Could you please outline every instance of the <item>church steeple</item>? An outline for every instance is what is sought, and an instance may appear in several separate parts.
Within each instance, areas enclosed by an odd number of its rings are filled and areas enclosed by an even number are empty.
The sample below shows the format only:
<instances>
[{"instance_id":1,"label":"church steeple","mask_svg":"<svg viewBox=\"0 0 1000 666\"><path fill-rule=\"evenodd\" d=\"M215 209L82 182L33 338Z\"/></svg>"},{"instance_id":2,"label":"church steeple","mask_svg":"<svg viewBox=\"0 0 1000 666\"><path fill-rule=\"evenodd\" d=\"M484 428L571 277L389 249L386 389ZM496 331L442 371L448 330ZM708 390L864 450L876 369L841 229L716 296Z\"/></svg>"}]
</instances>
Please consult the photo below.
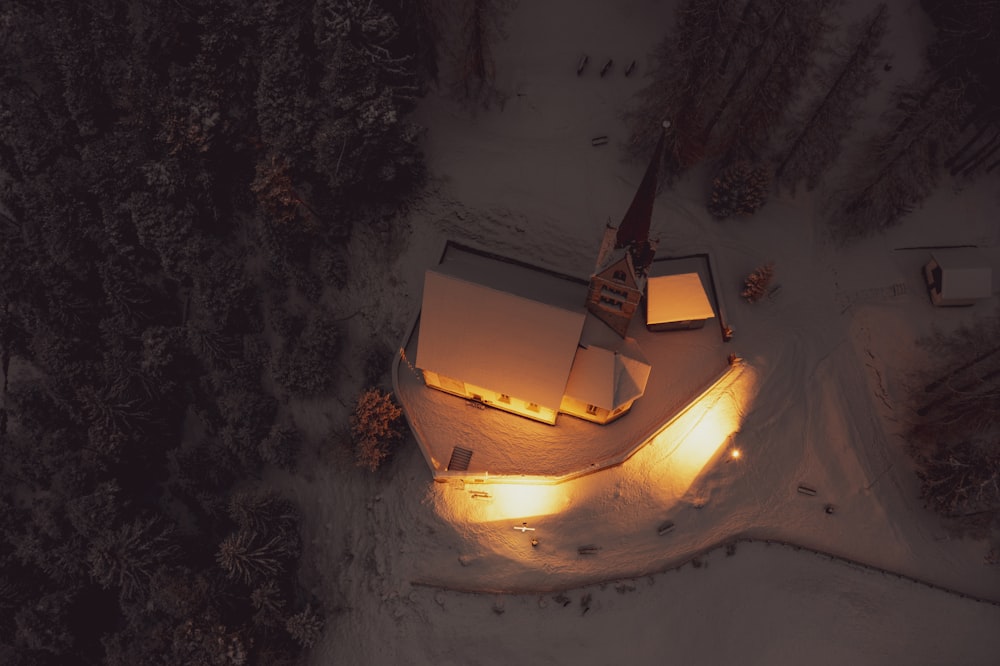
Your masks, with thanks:
<instances>
[{"instance_id":1,"label":"church steeple","mask_svg":"<svg viewBox=\"0 0 1000 666\"><path fill-rule=\"evenodd\" d=\"M587 302L587 310L604 322L624 338L642 297L646 274L655 252L655 244L649 240L650 221L658 183L659 165L662 159L666 131L670 122L664 122L662 132L651 160L630 206L618 228L607 227L600 251L595 273L591 276Z\"/></svg>"},{"instance_id":2,"label":"church steeple","mask_svg":"<svg viewBox=\"0 0 1000 666\"><path fill-rule=\"evenodd\" d=\"M664 121L661 132L652 157L637 191L618 229L615 248L629 248L636 270L644 274L652 260L655 249L649 239L649 232L653 207L656 196L659 177L659 167L662 160L666 132L670 125L669 121Z\"/></svg>"}]
</instances>

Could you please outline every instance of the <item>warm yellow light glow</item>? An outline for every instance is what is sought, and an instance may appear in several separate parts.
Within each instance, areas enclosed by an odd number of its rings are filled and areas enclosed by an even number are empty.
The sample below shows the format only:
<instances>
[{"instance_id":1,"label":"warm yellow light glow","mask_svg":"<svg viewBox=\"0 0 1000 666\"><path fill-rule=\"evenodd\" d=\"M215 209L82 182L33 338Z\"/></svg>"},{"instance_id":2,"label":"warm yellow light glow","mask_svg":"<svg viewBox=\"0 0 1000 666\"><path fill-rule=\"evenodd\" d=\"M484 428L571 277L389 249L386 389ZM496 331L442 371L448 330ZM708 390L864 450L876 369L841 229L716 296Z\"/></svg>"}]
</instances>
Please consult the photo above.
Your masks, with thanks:
<instances>
[{"instance_id":1,"label":"warm yellow light glow","mask_svg":"<svg viewBox=\"0 0 1000 666\"><path fill-rule=\"evenodd\" d=\"M719 454L739 429L743 412L752 398L755 380L753 371L744 365L735 368L658 434L648 446L649 455L656 455L659 482L655 485L676 498L684 494L700 474ZM743 453L734 447L730 452L731 460L739 458Z\"/></svg>"},{"instance_id":2,"label":"warm yellow light glow","mask_svg":"<svg viewBox=\"0 0 1000 666\"><path fill-rule=\"evenodd\" d=\"M506 520L517 518L527 518L552 514L558 511L566 502L564 490L555 485L491 484L489 488L492 500L485 504L485 521Z\"/></svg>"},{"instance_id":3,"label":"warm yellow light glow","mask_svg":"<svg viewBox=\"0 0 1000 666\"><path fill-rule=\"evenodd\" d=\"M737 365L657 434L616 471L601 472L556 484L502 481L491 478L482 483L457 479L447 484L436 484L430 489L438 514L447 521L470 528L473 532L500 527L508 540L522 536L510 528L526 523L528 527L535 527L537 519L560 515L572 520L574 507L603 505L610 497L619 498L621 493L640 488L645 502L652 494L661 506L669 506L683 497L707 467L722 457L726 460L743 459L742 451L733 445L733 435L739 430L743 415L754 395L756 375L749 366ZM542 530L548 529L545 521L538 521Z\"/></svg>"},{"instance_id":4,"label":"warm yellow light glow","mask_svg":"<svg viewBox=\"0 0 1000 666\"><path fill-rule=\"evenodd\" d=\"M466 483L463 491L456 488L441 488L436 500L439 513L455 522L490 523L500 521L510 521L518 524L527 521L530 527L533 518L554 514L566 508L569 502L568 489L564 484L553 485L543 484L494 483L484 484Z\"/></svg>"}]
</instances>

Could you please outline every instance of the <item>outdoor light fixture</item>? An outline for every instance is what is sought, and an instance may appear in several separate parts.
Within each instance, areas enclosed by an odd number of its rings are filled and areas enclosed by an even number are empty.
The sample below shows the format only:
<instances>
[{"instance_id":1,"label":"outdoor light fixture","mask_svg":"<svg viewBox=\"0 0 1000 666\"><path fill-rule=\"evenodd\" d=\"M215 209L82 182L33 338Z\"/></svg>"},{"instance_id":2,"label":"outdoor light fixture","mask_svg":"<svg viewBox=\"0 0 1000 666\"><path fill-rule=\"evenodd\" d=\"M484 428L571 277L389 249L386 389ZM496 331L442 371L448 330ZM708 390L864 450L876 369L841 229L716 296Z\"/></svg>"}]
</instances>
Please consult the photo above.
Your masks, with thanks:
<instances>
[{"instance_id":1,"label":"outdoor light fixture","mask_svg":"<svg viewBox=\"0 0 1000 666\"><path fill-rule=\"evenodd\" d=\"M756 375L751 366L744 364L730 365L728 371L713 385L653 438L646 450L636 454L637 460L649 455L657 460L657 487L663 492L665 501L682 497L708 466L714 463L729 463L742 458L742 451L735 446L734 435L739 432L743 416L756 393Z\"/></svg>"}]
</instances>

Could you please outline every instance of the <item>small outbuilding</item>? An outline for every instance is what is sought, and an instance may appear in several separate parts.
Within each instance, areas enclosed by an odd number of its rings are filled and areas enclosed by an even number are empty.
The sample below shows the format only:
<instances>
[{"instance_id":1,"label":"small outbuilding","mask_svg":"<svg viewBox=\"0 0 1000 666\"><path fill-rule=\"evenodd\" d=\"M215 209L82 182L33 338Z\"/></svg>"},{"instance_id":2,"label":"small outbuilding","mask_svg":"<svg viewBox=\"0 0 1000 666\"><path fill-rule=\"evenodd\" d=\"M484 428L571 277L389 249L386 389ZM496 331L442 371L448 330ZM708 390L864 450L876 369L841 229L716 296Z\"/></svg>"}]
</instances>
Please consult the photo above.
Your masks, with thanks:
<instances>
[{"instance_id":1,"label":"small outbuilding","mask_svg":"<svg viewBox=\"0 0 1000 666\"><path fill-rule=\"evenodd\" d=\"M971 306L978 300L992 296L992 269L985 255L976 248L950 248L931 251L931 260L922 268L931 303L936 306Z\"/></svg>"},{"instance_id":2,"label":"small outbuilding","mask_svg":"<svg viewBox=\"0 0 1000 666\"><path fill-rule=\"evenodd\" d=\"M646 328L651 331L665 331L703 328L706 320L716 316L698 273L675 274L648 278L646 289Z\"/></svg>"}]
</instances>

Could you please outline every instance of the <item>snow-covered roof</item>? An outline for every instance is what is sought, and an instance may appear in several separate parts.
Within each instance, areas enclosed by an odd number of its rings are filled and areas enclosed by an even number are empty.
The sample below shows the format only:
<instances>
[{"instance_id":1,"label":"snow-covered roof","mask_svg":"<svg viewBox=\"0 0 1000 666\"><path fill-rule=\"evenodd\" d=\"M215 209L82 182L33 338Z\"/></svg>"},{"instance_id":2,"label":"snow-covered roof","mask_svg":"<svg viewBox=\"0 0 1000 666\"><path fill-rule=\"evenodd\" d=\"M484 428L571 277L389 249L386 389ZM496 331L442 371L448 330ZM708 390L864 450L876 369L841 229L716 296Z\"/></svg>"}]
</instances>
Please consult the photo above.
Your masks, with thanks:
<instances>
[{"instance_id":1,"label":"snow-covered roof","mask_svg":"<svg viewBox=\"0 0 1000 666\"><path fill-rule=\"evenodd\" d=\"M417 367L557 410L561 402L578 345L585 318L584 310L573 311L506 292L429 269L425 276L416 361Z\"/></svg>"},{"instance_id":2,"label":"snow-covered roof","mask_svg":"<svg viewBox=\"0 0 1000 666\"><path fill-rule=\"evenodd\" d=\"M615 379L616 391L616 407L644 395L651 370L651 364L640 352L636 355L626 355L622 353L616 354L617 367ZM639 350L638 343L633 342L637 351Z\"/></svg>"},{"instance_id":3,"label":"snow-covered roof","mask_svg":"<svg viewBox=\"0 0 1000 666\"><path fill-rule=\"evenodd\" d=\"M698 273L677 274L649 278L647 284L647 324L661 324L673 322L713 318L715 314L710 303Z\"/></svg>"},{"instance_id":4,"label":"snow-covered roof","mask_svg":"<svg viewBox=\"0 0 1000 666\"><path fill-rule=\"evenodd\" d=\"M466 252L457 251L449 253L443 262L434 268L436 272L535 301L572 311L583 310L586 302L586 281L556 274L549 274L541 269L526 266L498 257L494 260L484 261L483 257Z\"/></svg>"},{"instance_id":5,"label":"snow-covered roof","mask_svg":"<svg viewBox=\"0 0 1000 666\"><path fill-rule=\"evenodd\" d=\"M651 367L634 339L626 339L619 350L615 351L594 345L578 347L565 392L566 396L611 411L642 395L645 390Z\"/></svg>"},{"instance_id":6,"label":"snow-covered roof","mask_svg":"<svg viewBox=\"0 0 1000 666\"><path fill-rule=\"evenodd\" d=\"M609 410L614 410L614 388L615 356L614 352L595 346L581 347L577 348L569 378L565 391L565 395L583 402Z\"/></svg>"},{"instance_id":7,"label":"snow-covered roof","mask_svg":"<svg viewBox=\"0 0 1000 666\"><path fill-rule=\"evenodd\" d=\"M975 248L952 248L931 251L932 256L942 270L941 296L942 300L989 298L992 293L992 270L985 256Z\"/></svg>"}]
</instances>

